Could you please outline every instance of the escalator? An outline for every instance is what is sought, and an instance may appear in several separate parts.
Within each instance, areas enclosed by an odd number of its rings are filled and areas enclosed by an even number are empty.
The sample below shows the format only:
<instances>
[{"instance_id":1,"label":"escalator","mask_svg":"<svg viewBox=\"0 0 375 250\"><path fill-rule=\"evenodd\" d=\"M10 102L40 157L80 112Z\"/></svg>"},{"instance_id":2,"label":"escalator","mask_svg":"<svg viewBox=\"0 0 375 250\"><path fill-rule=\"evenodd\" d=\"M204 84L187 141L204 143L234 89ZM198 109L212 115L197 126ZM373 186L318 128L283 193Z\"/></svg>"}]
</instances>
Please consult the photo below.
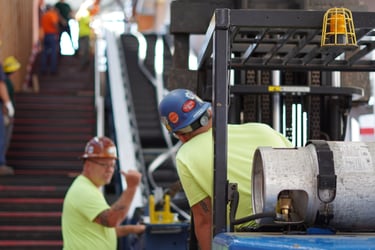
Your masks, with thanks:
<instances>
[{"instance_id":1,"label":"escalator","mask_svg":"<svg viewBox=\"0 0 375 250\"><path fill-rule=\"evenodd\" d=\"M159 120L157 105L156 90L155 88L147 77L142 71L138 63L139 42L136 36L130 34L126 34L121 37L123 46L125 59L130 85L131 93L133 100L140 137L143 148L155 148L155 149L168 147L167 146L163 137ZM153 60L155 56L154 48L155 46L157 35L148 35L145 36L147 43L145 63L144 65L147 71L155 78L155 72ZM145 49L143 46L141 49Z\"/></svg>"},{"instance_id":2,"label":"escalator","mask_svg":"<svg viewBox=\"0 0 375 250\"><path fill-rule=\"evenodd\" d=\"M124 58L126 64L130 87L131 94L134 106L136 122L138 126L138 131L144 155L146 166L149 166L156 157L168 150L168 144L163 133L158 112L158 97L157 88L152 81L156 78L155 61L155 49L158 38L158 35L152 34L141 35L125 34L121 36ZM170 158L161 164L153 174L156 185L167 188L178 180L177 173L173 163L173 159ZM168 76L168 68L171 64L172 57L164 37L162 38L164 49L163 59L164 69L163 81L166 81ZM143 66L139 64L139 50L146 50Z\"/></svg>"},{"instance_id":3,"label":"escalator","mask_svg":"<svg viewBox=\"0 0 375 250\"><path fill-rule=\"evenodd\" d=\"M172 58L171 49L168 42L168 37L164 35L133 33L135 34L123 34L120 39L122 47L126 74L128 78L128 89L132 98L135 116L147 174L147 181L151 192L162 191L171 195L172 198L171 203L172 212L178 213L181 220L189 220L189 205L180 184L174 161L176 152L181 144L169 134L161 124L158 112L158 103L167 91L164 87L164 83L168 80L169 73L172 63Z\"/></svg>"},{"instance_id":4,"label":"escalator","mask_svg":"<svg viewBox=\"0 0 375 250\"><path fill-rule=\"evenodd\" d=\"M163 83L168 76L168 70L171 64L171 55L164 37L155 35L133 34L124 34L120 35L106 29L104 43L106 60L102 60L106 65L106 80L107 85L106 102L107 130L115 140L119 155L119 168L124 171L135 169L141 172L143 178L129 210L127 223L136 223L143 220L148 211L148 195L162 192L171 196L171 212L177 214L180 221L188 222L190 218L187 200L181 188L174 161L176 152L181 143L174 140L161 124L158 112L158 104L160 100L167 91L163 87ZM114 179L112 185L113 197L115 201L117 195L126 187L121 178ZM162 55L163 70L160 70L160 63L155 63L155 58L160 58L160 51L165 51ZM132 239L122 239L120 245L127 246Z\"/></svg>"}]
</instances>

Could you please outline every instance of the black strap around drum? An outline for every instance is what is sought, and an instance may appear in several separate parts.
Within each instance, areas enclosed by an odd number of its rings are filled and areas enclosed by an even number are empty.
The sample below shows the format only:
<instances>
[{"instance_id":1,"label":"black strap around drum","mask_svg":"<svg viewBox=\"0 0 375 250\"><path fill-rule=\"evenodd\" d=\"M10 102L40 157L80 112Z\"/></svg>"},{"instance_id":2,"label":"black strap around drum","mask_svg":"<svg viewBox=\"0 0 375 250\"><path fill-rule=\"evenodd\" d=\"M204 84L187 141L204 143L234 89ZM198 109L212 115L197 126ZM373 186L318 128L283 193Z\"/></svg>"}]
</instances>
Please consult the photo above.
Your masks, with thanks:
<instances>
[{"instance_id":1,"label":"black strap around drum","mask_svg":"<svg viewBox=\"0 0 375 250\"><path fill-rule=\"evenodd\" d=\"M333 154L329 147L328 143L323 140L311 140L305 145L311 144L314 146L317 154L318 164L318 169L319 171L317 177L317 193L319 200L325 203L330 203L335 199L336 193L337 177L335 173Z\"/></svg>"}]
</instances>

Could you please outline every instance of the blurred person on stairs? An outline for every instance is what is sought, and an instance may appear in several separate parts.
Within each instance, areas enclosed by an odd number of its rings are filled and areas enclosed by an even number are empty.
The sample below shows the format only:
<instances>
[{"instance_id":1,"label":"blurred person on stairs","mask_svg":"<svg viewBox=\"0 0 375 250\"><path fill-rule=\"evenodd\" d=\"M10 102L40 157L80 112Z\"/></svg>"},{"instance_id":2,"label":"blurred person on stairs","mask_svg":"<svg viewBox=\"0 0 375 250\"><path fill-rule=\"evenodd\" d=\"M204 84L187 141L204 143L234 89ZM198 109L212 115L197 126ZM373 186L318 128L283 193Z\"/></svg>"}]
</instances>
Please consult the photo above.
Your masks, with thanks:
<instances>
[{"instance_id":1,"label":"blurred person on stairs","mask_svg":"<svg viewBox=\"0 0 375 250\"><path fill-rule=\"evenodd\" d=\"M3 71L5 72L6 76L5 81L9 97L9 98L15 108L14 93L14 85L10 77L12 74L20 69L21 65L17 59L14 56L10 56L6 58L5 59L3 63ZM4 117L5 127L5 151L7 152L11 140L13 129L14 121L14 117L12 117L7 114L6 113Z\"/></svg>"},{"instance_id":2,"label":"blurred person on stairs","mask_svg":"<svg viewBox=\"0 0 375 250\"><path fill-rule=\"evenodd\" d=\"M4 119L5 115L9 116L9 117L13 118L15 113L14 108L9 96L6 85L5 81L6 77L6 75L4 74L2 65L0 63L0 175L11 175L15 174L13 168L6 165L6 152L5 129L5 124Z\"/></svg>"},{"instance_id":3,"label":"blurred person on stairs","mask_svg":"<svg viewBox=\"0 0 375 250\"><path fill-rule=\"evenodd\" d=\"M41 73L44 74L50 73L53 74L57 74L57 64L58 42L59 28L58 26L59 22L59 18L58 13L52 5L46 4L46 11L42 14L41 23L42 28L44 36L42 45L41 68Z\"/></svg>"}]
</instances>

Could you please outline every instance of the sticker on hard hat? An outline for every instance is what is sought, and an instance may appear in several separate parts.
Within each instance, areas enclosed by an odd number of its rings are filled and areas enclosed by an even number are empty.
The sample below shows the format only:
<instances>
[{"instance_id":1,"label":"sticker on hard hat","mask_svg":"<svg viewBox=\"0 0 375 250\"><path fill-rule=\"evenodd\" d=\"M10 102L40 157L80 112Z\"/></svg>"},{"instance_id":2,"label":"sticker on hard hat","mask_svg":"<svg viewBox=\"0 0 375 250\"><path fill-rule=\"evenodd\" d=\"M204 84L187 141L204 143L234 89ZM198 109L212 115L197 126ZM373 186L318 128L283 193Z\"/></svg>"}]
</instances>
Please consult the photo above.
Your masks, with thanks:
<instances>
[{"instance_id":1,"label":"sticker on hard hat","mask_svg":"<svg viewBox=\"0 0 375 250\"><path fill-rule=\"evenodd\" d=\"M116 147L108 147L107 149L107 153L113 155L117 154L116 153Z\"/></svg>"},{"instance_id":2,"label":"sticker on hard hat","mask_svg":"<svg viewBox=\"0 0 375 250\"><path fill-rule=\"evenodd\" d=\"M182 111L186 113L189 112L195 108L196 104L197 103L193 100L188 100L183 104L182 109Z\"/></svg>"},{"instance_id":3,"label":"sticker on hard hat","mask_svg":"<svg viewBox=\"0 0 375 250\"><path fill-rule=\"evenodd\" d=\"M168 114L168 118L170 122L175 124L179 121L179 117L177 113L176 112L172 112Z\"/></svg>"},{"instance_id":4,"label":"sticker on hard hat","mask_svg":"<svg viewBox=\"0 0 375 250\"><path fill-rule=\"evenodd\" d=\"M91 145L90 145L87 150L87 153L92 154L94 151L94 147Z\"/></svg>"},{"instance_id":5,"label":"sticker on hard hat","mask_svg":"<svg viewBox=\"0 0 375 250\"><path fill-rule=\"evenodd\" d=\"M196 95L192 92L188 90L185 92L185 96L189 99L193 99L196 98Z\"/></svg>"},{"instance_id":6,"label":"sticker on hard hat","mask_svg":"<svg viewBox=\"0 0 375 250\"><path fill-rule=\"evenodd\" d=\"M172 129L170 126L168 121L166 117L161 117L161 121L167 129L169 131L173 130Z\"/></svg>"}]
</instances>

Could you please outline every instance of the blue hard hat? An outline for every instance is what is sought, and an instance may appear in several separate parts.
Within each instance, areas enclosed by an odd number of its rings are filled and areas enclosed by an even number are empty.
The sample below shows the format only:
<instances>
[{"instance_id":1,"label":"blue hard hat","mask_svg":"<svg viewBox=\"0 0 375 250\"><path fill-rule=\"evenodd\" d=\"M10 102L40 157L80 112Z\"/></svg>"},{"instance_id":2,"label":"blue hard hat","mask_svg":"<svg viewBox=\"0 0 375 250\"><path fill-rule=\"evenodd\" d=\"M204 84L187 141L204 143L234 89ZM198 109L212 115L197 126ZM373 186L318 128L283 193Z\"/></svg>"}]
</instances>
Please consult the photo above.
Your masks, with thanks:
<instances>
[{"instance_id":1,"label":"blue hard hat","mask_svg":"<svg viewBox=\"0 0 375 250\"><path fill-rule=\"evenodd\" d=\"M161 118L162 123L163 123L169 132L177 132L179 131L183 133L189 132L193 130L198 127L190 127L192 124L203 116L212 105L208 102L204 101L191 91L186 89L175 89L167 94L159 104L159 111Z\"/></svg>"}]
</instances>

